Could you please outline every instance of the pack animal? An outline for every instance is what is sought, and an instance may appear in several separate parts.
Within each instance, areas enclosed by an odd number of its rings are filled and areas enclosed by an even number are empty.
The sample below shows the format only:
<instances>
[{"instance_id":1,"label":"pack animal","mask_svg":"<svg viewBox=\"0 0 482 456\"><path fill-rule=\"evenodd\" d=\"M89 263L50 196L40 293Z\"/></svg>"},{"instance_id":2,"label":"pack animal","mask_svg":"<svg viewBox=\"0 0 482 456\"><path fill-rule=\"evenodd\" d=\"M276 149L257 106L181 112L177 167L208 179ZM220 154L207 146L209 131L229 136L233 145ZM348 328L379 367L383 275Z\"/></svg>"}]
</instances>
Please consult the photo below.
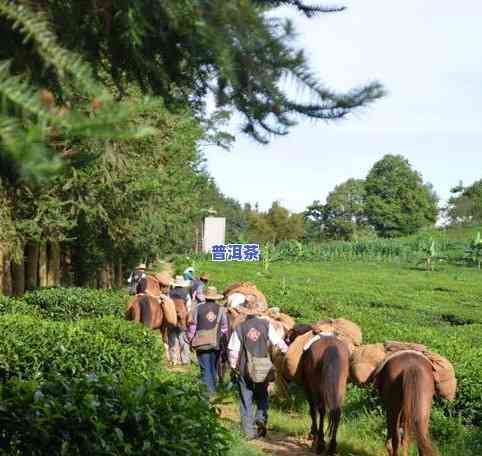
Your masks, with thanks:
<instances>
[{"instance_id":1,"label":"pack animal","mask_svg":"<svg viewBox=\"0 0 482 456\"><path fill-rule=\"evenodd\" d=\"M341 411L345 396L349 372L349 352L346 344L332 335L322 335L318 340L310 345L304 352L300 360L301 380L309 406L312 423L310 435L313 439L313 447L318 454L335 455L337 446L336 437L341 417ZM308 326L295 326L294 330L288 335L291 340L312 329ZM324 432L324 420L326 413L328 417L328 430L329 444L326 448Z\"/></svg>"},{"instance_id":2,"label":"pack animal","mask_svg":"<svg viewBox=\"0 0 482 456\"><path fill-rule=\"evenodd\" d=\"M386 448L389 456L398 456L400 447L403 447L403 456L408 456L411 438L415 438L420 456L436 456L437 452L432 445L429 434L429 422L435 387L432 366L428 360L422 355L414 352L401 352L388 360L381 370L376 376L374 381L385 404L387 420L387 435Z\"/></svg>"}]
</instances>

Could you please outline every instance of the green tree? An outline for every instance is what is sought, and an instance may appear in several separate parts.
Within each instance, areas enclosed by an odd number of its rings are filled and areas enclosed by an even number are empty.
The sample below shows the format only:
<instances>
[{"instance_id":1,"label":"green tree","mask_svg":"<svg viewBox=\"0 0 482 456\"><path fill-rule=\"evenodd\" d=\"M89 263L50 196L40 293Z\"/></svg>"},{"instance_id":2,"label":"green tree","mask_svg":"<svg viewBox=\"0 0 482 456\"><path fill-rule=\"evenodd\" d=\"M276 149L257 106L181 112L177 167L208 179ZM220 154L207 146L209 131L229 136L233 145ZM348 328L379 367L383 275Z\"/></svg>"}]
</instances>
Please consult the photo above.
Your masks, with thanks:
<instances>
[{"instance_id":1,"label":"green tree","mask_svg":"<svg viewBox=\"0 0 482 456\"><path fill-rule=\"evenodd\" d=\"M310 17L332 9L305 5L303 1L247 0L147 0L126 1L82 2L75 0L43 0L36 3L37 11L46 13L61 43L68 49L78 52L95 68L97 77L108 84L113 83L119 95L123 95L133 81L143 92L161 96L171 110L188 104L200 118L205 119L205 99L208 94L214 94L217 106L223 110L235 109L244 118L242 130L263 143L272 135L286 134L299 115L319 119L334 119L343 117L357 107L364 105L384 95L380 84L372 83L343 94L336 93L323 86L309 68L303 51L293 47L295 32L290 21L275 16L274 10L282 5L292 6ZM0 25L3 40L8 43L9 56L20 71L39 69L36 50L24 47L9 23ZM310 100L305 102L290 97L283 82L287 76L310 92ZM48 74L38 71L36 75L40 83L54 86L56 81ZM11 2L1 0L10 6Z\"/></svg>"},{"instance_id":2,"label":"green tree","mask_svg":"<svg viewBox=\"0 0 482 456\"><path fill-rule=\"evenodd\" d=\"M323 221L325 233L328 238L350 240L355 236L357 232L367 228L367 220L365 207L366 199L365 183L363 180L349 179L347 181L336 186L334 190L328 195L326 204L323 208Z\"/></svg>"},{"instance_id":3,"label":"green tree","mask_svg":"<svg viewBox=\"0 0 482 456\"><path fill-rule=\"evenodd\" d=\"M466 188L461 184L450 191L454 195L449 199L447 213L452 224L482 224L482 178Z\"/></svg>"},{"instance_id":4,"label":"green tree","mask_svg":"<svg viewBox=\"0 0 482 456\"><path fill-rule=\"evenodd\" d=\"M303 214L299 214L291 213L277 201L272 204L270 209L266 213L255 211L251 212L248 219L248 236L250 241L257 242L277 242L283 240L301 239L304 233L303 218Z\"/></svg>"},{"instance_id":5,"label":"green tree","mask_svg":"<svg viewBox=\"0 0 482 456\"><path fill-rule=\"evenodd\" d=\"M420 174L412 168L407 159L399 155L387 155L375 164L366 178L366 211L368 223L373 226L379 235L385 237L393 237L411 234L423 227L433 225L437 217L437 198L431 186L424 183Z\"/></svg>"}]
</instances>

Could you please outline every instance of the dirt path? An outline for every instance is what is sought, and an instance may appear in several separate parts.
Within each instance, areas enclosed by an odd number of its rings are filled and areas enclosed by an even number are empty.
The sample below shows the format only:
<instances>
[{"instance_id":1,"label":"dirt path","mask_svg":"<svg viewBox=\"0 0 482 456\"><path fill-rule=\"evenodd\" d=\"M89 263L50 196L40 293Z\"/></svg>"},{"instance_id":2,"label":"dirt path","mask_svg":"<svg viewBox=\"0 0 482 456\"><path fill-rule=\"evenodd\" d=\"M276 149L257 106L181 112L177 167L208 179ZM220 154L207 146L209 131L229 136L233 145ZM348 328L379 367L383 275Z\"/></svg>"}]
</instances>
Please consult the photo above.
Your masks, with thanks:
<instances>
[{"instance_id":1,"label":"dirt path","mask_svg":"<svg viewBox=\"0 0 482 456\"><path fill-rule=\"evenodd\" d=\"M257 439L249 442L249 445L264 453L282 456L300 456L311 455L315 454L310 449L311 442L307 440L288 436L282 433L269 430L267 438ZM221 420L228 422L230 427L239 427L239 412L234 404L223 404L219 408Z\"/></svg>"},{"instance_id":2,"label":"dirt path","mask_svg":"<svg viewBox=\"0 0 482 456\"><path fill-rule=\"evenodd\" d=\"M294 456L313 455L310 449L310 442L302 440L298 440L292 437L289 437L279 433L274 432L270 432L267 438L254 441L250 443L253 446L264 453L282 456Z\"/></svg>"}]
</instances>

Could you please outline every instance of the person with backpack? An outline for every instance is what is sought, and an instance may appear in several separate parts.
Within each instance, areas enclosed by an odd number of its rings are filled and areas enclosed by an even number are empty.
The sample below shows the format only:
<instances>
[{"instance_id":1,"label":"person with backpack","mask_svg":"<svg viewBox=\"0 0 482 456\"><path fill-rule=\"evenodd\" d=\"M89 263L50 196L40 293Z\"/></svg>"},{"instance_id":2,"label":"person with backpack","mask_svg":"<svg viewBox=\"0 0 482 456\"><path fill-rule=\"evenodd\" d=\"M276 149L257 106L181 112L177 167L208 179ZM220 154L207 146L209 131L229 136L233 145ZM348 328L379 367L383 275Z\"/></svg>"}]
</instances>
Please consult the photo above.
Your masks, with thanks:
<instances>
[{"instance_id":1,"label":"person with backpack","mask_svg":"<svg viewBox=\"0 0 482 456\"><path fill-rule=\"evenodd\" d=\"M247 295L244 303L238 307L239 311L246 315L245 321L238 325L231 335L228 346L230 364L239 390L241 423L243 432L249 440L266 436L267 432L268 409L269 405L268 392L268 383L274 380L274 370L270 355L270 345L278 347L281 352L286 353L288 349L287 345L275 330L272 324L267 320L258 317L261 308L255 295ZM254 403L256 407L256 414L254 414Z\"/></svg>"},{"instance_id":2,"label":"person with backpack","mask_svg":"<svg viewBox=\"0 0 482 456\"><path fill-rule=\"evenodd\" d=\"M216 287L208 287L204 293L204 301L193 309L188 329L188 339L192 347L196 352L201 372L202 380L208 390L209 396L214 395L218 381L217 365L221 347L221 337L227 337L228 331L228 322L225 308L217 303L223 299L223 295L218 294Z\"/></svg>"},{"instance_id":3,"label":"person with backpack","mask_svg":"<svg viewBox=\"0 0 482 456\"><path fill-rule=\"evenodd\" d=\"M138 265L137 266L133 272L132 272L127 280L128 286L128 291L130 295L135 295L137 292L137 287L139 283L142 279L146 277L145 271L146 269L146 264L142 263Z\"/></svg>"}]
</instances>

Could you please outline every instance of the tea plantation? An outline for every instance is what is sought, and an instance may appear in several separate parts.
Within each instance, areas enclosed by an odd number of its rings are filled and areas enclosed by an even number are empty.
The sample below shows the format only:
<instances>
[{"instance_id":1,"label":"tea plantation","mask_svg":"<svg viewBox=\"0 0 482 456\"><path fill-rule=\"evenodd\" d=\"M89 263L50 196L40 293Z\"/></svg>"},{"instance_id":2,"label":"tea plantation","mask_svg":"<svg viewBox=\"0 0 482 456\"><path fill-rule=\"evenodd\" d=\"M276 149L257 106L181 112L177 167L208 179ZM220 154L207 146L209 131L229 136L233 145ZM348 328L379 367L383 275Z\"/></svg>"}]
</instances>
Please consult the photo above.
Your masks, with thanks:
<instances>
[{"instance_id":1,"label":"tea plantation","mask_svg":"<svg viewBox=\"0 0 482 456\"><path fill-rule=\"evenodd\" d=\"M459 384L457 399L452 403L437 399L432 418L432 431L442 455L451 456L455 454L482 455L482 435L479 430L482 423L482 273L476 269L445 264L432 273L403 262L376 263L343 261L319 262L284 261L272 263L267 272L262 264L226 262L216 263L205 261L197 265L199 270L209 270L215 285L222 288L226 284L241 280L253 281L266 294L271 306L278 306L301 322L310 322L329 317L346 317L362 326L365 343L393 340L420 342L447 357L454 363ZM342 436L345 441L345 448L340 454L352 455L366 454L372 455L385 454L383 447L385 428L383 413L376 394L369 390L351 386L348 399ZM282 402L272 414L271 422L283 432L305 435L308 429L307 410L297 402L294 406L290 420L286 420L287 404Z\"/></svg>"},{"instance_id":2,"label":"tea plantation","mask_svg":"<svg viewBox=\"0 0 482 456\"><path fill-rule=\"evenodd\" d=\"M120 292L71 288L43 290L29 293L20 299L0 298L0 430L0 454L16 455L67 454L71 455L90 454L230 455L257 454L255 449L248 449L222 425L214 409L206 400L195 374L170 373L165 370L163 347L158 335L122 318L128 296ZM196 269L211 272L213 284L219 288L239 280L253 281L266 294L271 306L278 306L301 322L311 322L328 317L346 317L358 323L363 329L365 342L403 340L423 343L453 361L459 382L458 395L453 404L437 399L432 416L432 433L442 456L482 454L482 368L482 273L474 268L445 264L431 273L402 261L306 261L298 260L267 263L229 263L197 262ZM385 431L383 410L374 390L350 386L340 434L340 456L382 456ZM295 387L290 401L273 398L269 425L278 432L297 437L306 436L309 418L302 394ZM186 259L179 258L178 267L182 267Z\"/></svg>"},{"instance_id":3,"label":"tea plantation","mask_svg":"<svg viewBox=\"0 0 482 456\"><path fill-rule=\"evenodd\" d=\"M127 295L120 293L81 289L51 289L27 294L21 299L0 299L0 455L86 455L140 454L173 455L219 455L227 453L232 437L219 423L214 409L209 405L196 379L191 376L174 376L164 370L163 346L159 335L138 324L122 321Z\"/></svg>"}]
</instances>

